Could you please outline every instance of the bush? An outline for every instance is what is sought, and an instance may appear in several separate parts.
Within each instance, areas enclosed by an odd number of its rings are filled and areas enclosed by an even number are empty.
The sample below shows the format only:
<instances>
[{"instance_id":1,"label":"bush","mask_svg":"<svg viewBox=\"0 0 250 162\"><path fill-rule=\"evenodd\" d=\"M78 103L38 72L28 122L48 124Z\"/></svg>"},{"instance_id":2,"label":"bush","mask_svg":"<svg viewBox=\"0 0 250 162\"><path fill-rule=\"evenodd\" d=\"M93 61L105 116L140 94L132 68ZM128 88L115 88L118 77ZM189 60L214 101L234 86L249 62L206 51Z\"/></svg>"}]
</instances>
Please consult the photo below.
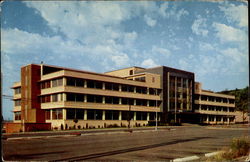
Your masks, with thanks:
<instances>
[{"instance_id":1,"label":"bush","mask_svg":"<svg viewBox=\"0 0 250 162\"><path fill-rule=\"evenodd\" d=\"M237 157L238 157L242 156L247 155L248 152L250 147L249 143L249 139L245 138L239 138L237 139L233 139L233 141L231 143L231 149L233 153L234 151L234 156Z\"/></svg>"},{"instance_id":2,"label":"bush","mask_svg":"<svg viewBox=\"0 0 250 162\"><path fill-rule=\"evenodd\" d=\"M77 129L81 129L81 126L80 125L76 126L79 128Z\"/></svg>"}]
</instances>

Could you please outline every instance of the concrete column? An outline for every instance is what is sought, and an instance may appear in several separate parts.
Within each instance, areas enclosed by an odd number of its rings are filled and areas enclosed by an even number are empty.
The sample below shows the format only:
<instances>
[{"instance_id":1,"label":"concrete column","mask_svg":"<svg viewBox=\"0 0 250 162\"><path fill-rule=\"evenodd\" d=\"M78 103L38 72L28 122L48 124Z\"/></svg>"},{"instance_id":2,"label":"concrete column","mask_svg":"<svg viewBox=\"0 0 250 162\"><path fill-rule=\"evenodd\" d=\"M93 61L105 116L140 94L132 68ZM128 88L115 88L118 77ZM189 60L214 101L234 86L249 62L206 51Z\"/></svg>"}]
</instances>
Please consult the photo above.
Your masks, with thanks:
<instances>
[{"instance_id":1,"label":"concrete column","mask_svg":"<svg viewBox=\"0 0 250 162\"><path fill-rule=\"evenodd\" d=\"M199 105L199 111L201 111L201 105Z\"/></svg>"},{"instance_id":2,"label":"concrete column","mask_svg":"<svg viewBox=\"0 0 250 162\"><path fill-rule=\"evenodd\" d=\"M148 111L147 116L147 121L149 121L150 117L150 113Z\"/></svg>"},{"instance_id":3,"label":"concrete column","mask_svg":"<svg viewBox=\"0 0 250 162\"><path fill-rule=\"evenodd\" d=\"M119 91L122 91L122 86L123 85L119 84Z\"/></svg>"},{"instance_id":4,"label":"concrete column","mask_svg":"<svg viewBox=\"0 0 250 162\"><path fill-rule=\"evenodd\" d=\"M52 109L50 109L50 120L52 120Z\"/></svg>"},{"instance_id":5,"label":"concrete column","mask_svg":"<svg viewBox=\"0 0 250 162\"><path fill-rule=\"evenodd\" d=\"M62 109L63 116L63 120L66 120L66 109L64 109L66 108Z\"/></svg>"},{"instance_id":6,"label":"concrete column","mask_svg":"<svg viewBox=\"0 0 250 162\"><path fill-rule=\"evenodd\" d=\"M149 88L147 88L147 94L149 94Z\"/></svg>"},{"instance_id":7,"label":"concrete column","mask_svg":"<svg viewBox=\"0 0 250 162\"><path fill-rule=\"evenodd\" d=\"M136 87L134 87L134 93L136 93Z\"/></svg>"},{"instance_id":8,"label":"concrete column","mask_svg":"<svg viewBox=\"0 0 250 162\"><path fill-rule=\"evenodd\" d=\"M122 120L122 111L119 111L119 120Z\"/></svg>"},{"instance_id":9,"label":"concrete column","mask_svg":"<svg viewBox=\"0 0 250 162\"><path fill-rule=\"evenodd\" d=\"M63 101L68 101L66 100L67 98L66 93L61 94L63 95Z\"/></svg>"},{"instance_id":10,"label":"concrete column","mask_svg":"<svg viewBox=\"0 0 250 162\"><path fill-rule=\"evenodd\" d=\"M122 98L119 98L119 104L122 104Z\"/></svg>"},{"instance_id":11,"label":"concrete column","mask_svg":"<svg viewBox=\"0 0 250 162\"><path fill-rule=\"evenodd\" d=\"M136 112L134 112L134 121L136 121Z\"/></svg>"},{"instance_id":12,"label":"concrete column","mask_svg":"<svg viewBox=\"0 0 250 162\"><path fill-rule=\"evenodd\" d=\"M228 116L227 119L227 124L230 124L230 121Z\"/></svg>"},{"instance_id":13,"label":"concrete column","mask_svg":"<svg viewBox=\"0 0 250 162\"><path fill-rule=\"evenodd\" d=\"M102 99L102 103L105 104L105 96L103 96Z\"/></svg>"},{"instance_id":14,"label":"concrete column","mask_svg":"<svg viewBox=\"0 0 250 162\"><path fill-rule=\"evenodd\" d=\"M147 100L147 106L149 106L149 100Z\"/></svg>"},{"instance_id":15,"label":"concrete column","mask_svg":"<svg viewBox=\"0 0 250 162\"><path fill-rule=\"evenodd\" d=\"M136 105L136 99L134 99L134 105Z\"/></svg>"},{"instance_id":16,"label":"concrete column","mask_svg":"<svg viewBox=\"0 0 250 162\"><path fill-rule=\"evenodd\" d=\"M105 90L105 83L103 81L102 85L102 89Z\"/></svg>"},{"instance_id":17,"label":"concrete column","mask_svg":"<svg viewBox=\"0 0 250 162\"><path fill-rule=\"evenodd\" d=\"M84 88L87 88L87 82L88 81L84 80Z\"/></svg>"},{"instance_id":18,"label":"concrete column","mask_svg":"<svg viewBox=\"0 0 250 162\"><path fill-rule=\"evenodd\" d=\"M103 112L102 115L102 120L105 120L105 110L101 111Z\"/></svg>"},{"instance_id":19,"label":"concrete column","mask_svg":"<svg viewBox=\"0 0 250 162\"><path fill-rule=\"evenodd\" d=\"M87 120L87 110L84 110L84 120Z\"/></svg>"},{"instance_id":20,"label":"concrete column","mask_svg":"<svg viewBox=\"0 0 250 162\"><path fill-rule=\"evenodd\" d=\"M63 79L63 85L61 86L66 86L67 82L66 78L64 76Z\"/></svg>"},{"instance_id":21,"label":"concrete column","mask_svg":"<svg viewBox=\"0 0 250 162\"><path fill-rule=\"evenodd\" d=\"M86 104L87 100L87 95L85 93L84 97L84 101Z\"/></svg>"},{"instance_id":22,"label":"concrete column","mask_svg":"<svg viewBox=\"0 0 250 162\"><path fill-rule=\"evenodd\" d=\"M207 119L206 120L208 124L209 121L209 115L207 115Z\"/></svg>"}]
</instances>

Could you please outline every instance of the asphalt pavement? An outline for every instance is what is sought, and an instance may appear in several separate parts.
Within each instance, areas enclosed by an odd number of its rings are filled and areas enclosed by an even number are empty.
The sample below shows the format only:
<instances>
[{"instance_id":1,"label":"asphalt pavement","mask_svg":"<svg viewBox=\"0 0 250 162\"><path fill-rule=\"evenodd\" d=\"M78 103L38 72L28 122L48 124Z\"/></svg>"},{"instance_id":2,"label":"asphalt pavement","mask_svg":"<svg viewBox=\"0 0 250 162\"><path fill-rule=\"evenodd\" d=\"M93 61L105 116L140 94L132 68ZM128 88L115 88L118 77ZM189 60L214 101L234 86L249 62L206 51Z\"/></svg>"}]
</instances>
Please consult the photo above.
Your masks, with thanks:
<instances>
[{"instance_id":1,"label":"asphalt pavement","mask_svg":"<svg viewBox=\"0 0 250 162\"><path fill-rule=\"evenodd\" d=\"M111 161L132 160L155 161L166 161L193 156L203 156L204 154L214 152L220 150L221 148L229 145L231 140L236 137L246 136L250 133L248 127L239 129L226 129L228 128L219 129L211 127L189 126L185 127L171 127L159 129L155 132L154 128L146 129L141 129L131 132L122 130L108 131L103 131L97 132L93 131L88 133L72 134L55 135L52 139L51 136L45 135L38 138L27 138L32 136L22 136L26 138L9 137L14 140L2 140L3 145L3 160L19 160L60 161L67 161L100 160Z\"/></svg>"}]
</instances>

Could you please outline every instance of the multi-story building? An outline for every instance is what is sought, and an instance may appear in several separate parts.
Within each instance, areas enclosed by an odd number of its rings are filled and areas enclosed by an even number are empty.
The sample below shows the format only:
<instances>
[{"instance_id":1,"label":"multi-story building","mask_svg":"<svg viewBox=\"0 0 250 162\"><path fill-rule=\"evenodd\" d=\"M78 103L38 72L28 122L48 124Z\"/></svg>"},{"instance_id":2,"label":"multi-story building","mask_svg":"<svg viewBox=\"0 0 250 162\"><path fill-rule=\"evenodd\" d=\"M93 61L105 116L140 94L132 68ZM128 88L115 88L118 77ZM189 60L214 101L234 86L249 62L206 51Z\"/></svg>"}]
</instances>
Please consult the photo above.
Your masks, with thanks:
<instances>
[{"instance_id":1,"label":"multi-story building","mask_svg":"<svg viewBox=\"0 0 250 162\"><path fill-rule=\"evenodd\" d=\"M39 64L31 64L21 68L21 82L18 82L13 85L14 93L14 124L15 130L27 131L37 129L48 129L50 126L55 129L88 128L102 128L114 126L143 126L156 122L167 123L171 121L178 122L197 122L197 114L201 121L220 121L224 121L227 116L227 121L232 122L234 103L234 97L220 94L212 93L199 89L195 90L195 86L194 73L162 66L147 69L139 67L133 67L107 72L103 74L61 67ZM202 101L205 96L208 101ZM224 107L228 109L224 113ZM209 107L214 105L213 109ZM223 103L225 99L227 103Z\"/></svg>"},{"instance_id":2,"label":"multi-story building","mask_svg":"<svg viewBox=\"0 0 250 162\"><path fill-rule=\"evenodd\" d=\"M235 96L222 94L218 93L215 93L211 91L203 90L201 89L202 84L197 82L195 84L195 113L198 115L199 121L200 119L199 123L210 124L226 124L235 123L235 114L236 116L235 109Z\"/></svg>"},{"instance_id":3,"label":"multi-story building","mask_svg":"<svg viewBox=\"0 0 250 162\"><path fill-rule=\"evenodd\" d=\"M82 128L89 128L93 127L98 128L108 127L112 125L125 126L129 123L133 126L141 126L145 125L151 120L155 120L157 113L160 113L160 109L161 101L160 94L162 90L160 84L160 75L144 72L139 75L145 80L138 80L135 74L132 80L124 77L119 77L112 75L96 73L65 68L46 65L38 65L32 64L21 68L21 82L14 84L13 88L15 92L14 97L14 123L51 123L52 128L65 129L75 126ZM140 69L135 67L126 70L135 69Z\"/></svg>"}]
</instances>

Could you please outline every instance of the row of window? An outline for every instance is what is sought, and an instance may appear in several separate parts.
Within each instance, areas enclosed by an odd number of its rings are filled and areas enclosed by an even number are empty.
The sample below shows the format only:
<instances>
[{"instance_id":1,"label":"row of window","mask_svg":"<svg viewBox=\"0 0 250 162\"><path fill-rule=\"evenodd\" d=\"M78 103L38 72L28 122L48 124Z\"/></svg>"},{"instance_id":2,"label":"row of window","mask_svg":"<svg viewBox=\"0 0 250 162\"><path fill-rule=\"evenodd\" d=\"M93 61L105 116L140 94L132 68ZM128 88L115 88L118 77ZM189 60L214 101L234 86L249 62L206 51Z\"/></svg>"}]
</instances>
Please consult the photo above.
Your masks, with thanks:
<instances>
[{"instance_id":1,"label":"row of window","mask_svg":"<svg viewBox=\"0 0 250 162\"><path fill-rule=\"evenodd\" d=\"M104 110L106 111L100 110L92 110L94 109L89 110L79 109L72 108L70 109L66 109L66 119L69 120L78 119L83 120L84 118L84 111L88 112L86 114L87 121L88 120L119 120L119 111L113 110ZM53 109L51 110L46 110L45 115L46 120L50 120L50 119L54 120L58 119L62 119L63 115L62 109ZM121 111L121 120L130 120L134 119L134 112L125 111ZM147 112L136 112L136 120L147 120ZM156 114L150 112L149 115L149 120L155 120L155 118ZM51 112L49 111L52 111L52 119L51 116Z\"/></svg>"},{"instance_id":2,"label":"row of window","mask_svg":"<svg viewBox=\"0 0 250 162\"><path fill-rule=\"evenodd\" d=\"M80 102L84 102L85 98L86 100L86 102L98 103L117 104L129 105L146 106L150 106L152 107L159 106L161 102L160 101L152 100L139 99L123 98L116 97L110 96L91 95L87 94L67 93L66 93L65 92L66 97L66 101ZM61 94L54 94L52 95L41 96L40 98L40 102L43 103L52 102L63 101L63 95Z\"/></svg>"},{"instance_id":3,"label":"row of window","mask_svg":"<svg viewBox=\"0 0 250 162\"><path fill-rule=\"evenodd\" d=\"M148 93L152 95L158 95L162 92L161 91L160 89L151 88L147 89L146 87L134 86L123 84L105 82L90 80L77 78L67 77L66 80L66 84L67 86L84 87L85 81L86 83L86 87L89 88L103 89L116 91L131 92L135 93L134 92L143 94L147 94ZM63 81L61 77L60 79L56 79L52 80L52 87L61 86L63 85ZM45 81L41 83L41 89L50 88L51 88L51 82L49 81ZM121 87L121 88L119 87L120 85Z\"/></svg>"},{"instance_id":4,"label":"row of window","mask_svg":"<svg viewBox=\"0 0 250 162\"><path fill-rule=\"evenodd\" d=\"M210 101L215 102L219 102L228 103L229 101L230 104L234 104L235 100L234 102L234 99L230 99L218 97L209 96L203 95L195 95L195 100Z\"/></svg>"},{"instance_id":5,"label":"row of window","mask_svg":"<svg viewBox=\"0 0 250 162\"><path fill-rule=\"evenodd\" d=\"M214 116L210 116L212 115L208 116L208 121L213 122L213 121L222 122L220 121L227 122L228 121L228 117ZM234 117L229 117L229 121L232 122L234 121ZM203 121L207 121L207 118L205 117L203 117Z\"/></svg>"},{"instance_id":6,"label":"row of window","mask_svg":"<svg viewBox=\"0 0 250 162\"><path fill-rule=\"evenodd\" d=\"M212 111L220 111L229 112L227 111L232 112L236 111L235 110L234 108L231 108L219 106L215 106L205 105L201 105L201 110ZM195 105L195 109L198 110L199 109L199 105Z\"/></svg>"}]
</instances>

